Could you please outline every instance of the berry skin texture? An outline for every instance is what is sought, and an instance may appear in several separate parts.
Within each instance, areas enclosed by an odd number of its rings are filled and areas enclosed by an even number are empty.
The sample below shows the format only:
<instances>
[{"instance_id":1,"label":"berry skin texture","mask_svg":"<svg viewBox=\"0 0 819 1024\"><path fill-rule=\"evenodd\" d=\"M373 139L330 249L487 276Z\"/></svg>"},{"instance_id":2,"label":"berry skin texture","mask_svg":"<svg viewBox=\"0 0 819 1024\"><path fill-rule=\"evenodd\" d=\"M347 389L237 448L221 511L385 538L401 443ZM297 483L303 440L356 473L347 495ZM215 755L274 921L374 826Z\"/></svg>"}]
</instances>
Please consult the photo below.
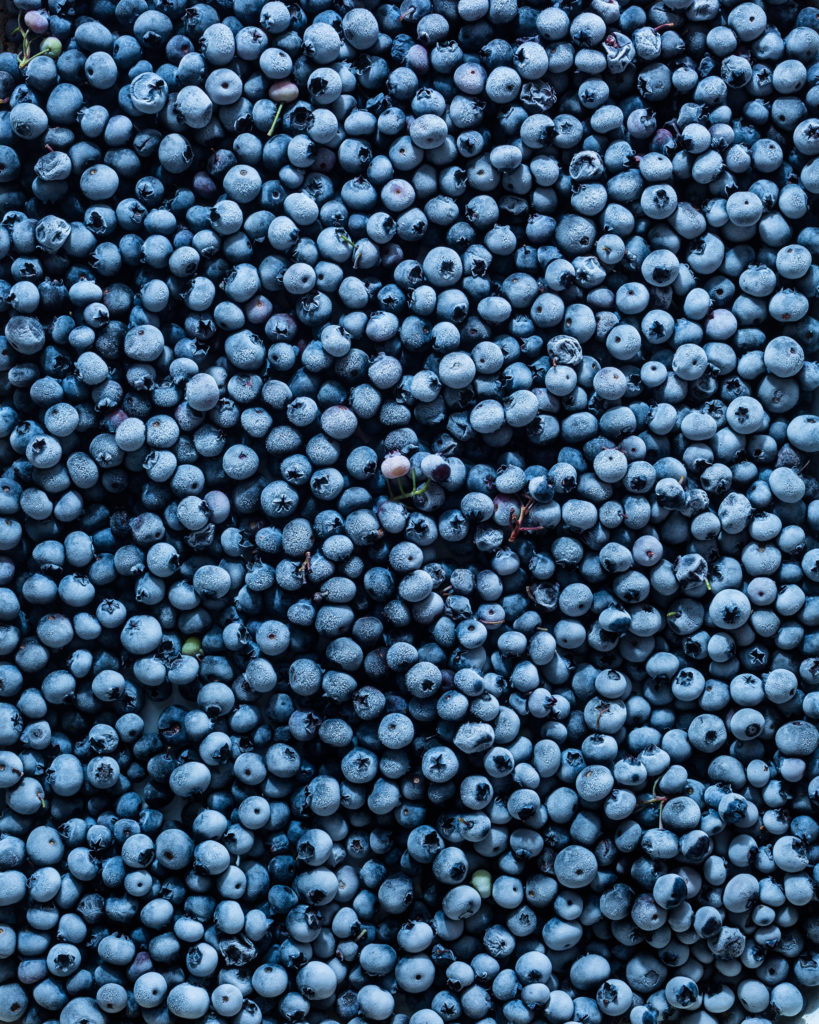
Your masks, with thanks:
<instances>
[{"instance_id":1,"label":"berry skin texture","mask_svg":"<svg viewBox=\"0 0 819 1024\"><path fill-rule=\"evenodd\" d=\"M816 883L819 878L819 406L819 12L806 4L712 0L529 5L523 0L171 3L12 0L0 62L0 954L0 1020L30 1024L219 1024L446 1024L461 1021L508 1024L776 1024L812 1012L819 981Z\"/></svg>"}]
</instances>

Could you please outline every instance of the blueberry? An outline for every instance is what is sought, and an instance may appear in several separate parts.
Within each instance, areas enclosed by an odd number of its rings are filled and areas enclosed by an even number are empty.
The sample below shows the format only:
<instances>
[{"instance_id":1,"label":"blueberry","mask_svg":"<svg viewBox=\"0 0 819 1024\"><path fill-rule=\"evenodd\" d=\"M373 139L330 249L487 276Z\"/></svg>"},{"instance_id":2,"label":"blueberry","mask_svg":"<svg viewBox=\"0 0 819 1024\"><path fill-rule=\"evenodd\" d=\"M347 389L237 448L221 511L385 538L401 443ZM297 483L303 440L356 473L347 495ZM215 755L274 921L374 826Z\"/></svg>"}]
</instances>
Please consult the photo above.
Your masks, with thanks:
<instances>
[{"instance_id":1,"label":"blueberry","mask_svg":"<svg viewBox=\"0 0 819 1024\"><path fill-rule=\"evenodd\" d=\"M812 195L818 192L814 17L807 11L672 0L665 14L593 1L588 10L531 10L511 0L464 0L448 9L420 0L372 11L238 1L226 17L206 5L155 10L127 0L70 24L62 10L24 11L18 53L0 59L0 97L10 102L0 153L6 396L0 434L8 458L0 494L1 785L7 792L0 854L16 906L34 900L16 926L17 973L1 994L6 1016L98 1021L136 1004L151 1016L308 1019L332 1001L340 1019L388 1020L410 998L412 1024L459 1019L656 1021L678 1013L798 1016L814 967L800 940L812 895L816 650L815 338Z\"/></svg>"}]
</instances>

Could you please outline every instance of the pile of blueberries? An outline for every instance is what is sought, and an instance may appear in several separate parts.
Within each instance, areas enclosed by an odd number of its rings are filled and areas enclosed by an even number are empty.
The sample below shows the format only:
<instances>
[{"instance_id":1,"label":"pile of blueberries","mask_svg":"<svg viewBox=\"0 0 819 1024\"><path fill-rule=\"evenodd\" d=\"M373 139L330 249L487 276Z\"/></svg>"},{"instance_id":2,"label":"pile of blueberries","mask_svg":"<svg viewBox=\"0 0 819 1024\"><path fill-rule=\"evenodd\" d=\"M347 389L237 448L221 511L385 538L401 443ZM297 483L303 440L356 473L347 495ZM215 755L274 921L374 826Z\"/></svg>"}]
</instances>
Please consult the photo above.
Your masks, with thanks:
<instances>
[{"instance_id":1,"label":"pile of blueberries","mask_svg":"<svg viewBox=\"0 0 819 1024\"><path fill-rule=\"evenodd\" d=\"M28 1024L469 1024L753 1024L799 1018L819 985L819 165L819 9L798 0L560 0L289 0L13 0L0 73L0 1022Z\"/></svg>"}]
</instances>

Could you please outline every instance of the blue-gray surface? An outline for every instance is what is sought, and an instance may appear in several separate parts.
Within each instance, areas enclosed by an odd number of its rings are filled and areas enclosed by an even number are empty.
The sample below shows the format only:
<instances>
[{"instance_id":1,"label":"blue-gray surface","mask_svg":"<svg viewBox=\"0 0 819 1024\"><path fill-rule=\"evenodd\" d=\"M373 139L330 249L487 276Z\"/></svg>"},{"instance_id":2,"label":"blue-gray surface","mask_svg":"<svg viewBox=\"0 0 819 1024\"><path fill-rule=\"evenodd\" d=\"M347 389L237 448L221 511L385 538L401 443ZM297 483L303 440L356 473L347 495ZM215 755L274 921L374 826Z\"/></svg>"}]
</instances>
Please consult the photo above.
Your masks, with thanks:
<instances>
[{"instance_id":1,"label":"blue-gray surface","mask_svg":"<svg viewBox=\"0 0 819 1024\"><path fill-rule=\"evenodd\" d=\"M814 1019L819 983L819 483L819 266L819 8L796 2L583 0L550 7L518 0L244 0L189 4L178 0L13 0L0 73L0 1022L28 1024L468 1024L760 1024Z\"/></svg>"}]
</instances>

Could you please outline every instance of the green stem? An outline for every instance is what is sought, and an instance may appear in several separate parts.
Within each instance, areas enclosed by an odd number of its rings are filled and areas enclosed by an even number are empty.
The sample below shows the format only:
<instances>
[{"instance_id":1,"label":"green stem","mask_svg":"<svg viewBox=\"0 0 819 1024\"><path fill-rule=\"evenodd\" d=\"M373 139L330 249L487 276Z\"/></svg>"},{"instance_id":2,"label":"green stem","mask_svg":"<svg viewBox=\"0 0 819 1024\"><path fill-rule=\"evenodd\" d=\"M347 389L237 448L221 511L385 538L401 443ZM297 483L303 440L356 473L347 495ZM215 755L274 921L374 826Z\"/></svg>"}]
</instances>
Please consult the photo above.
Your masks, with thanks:
<instances>
[{"instance_id":1,"label":"green stem","mask_svg":"<svg viewBox=\"0 0 819 1024\"><path fill-rule=\"evenodd\" d=\"M429 481L424 481L421 485L417 485L415 471L411 470L411 477L412 487L410 491L405 491L401 483L398 484L398 495L393 495L389 482L387 481L387 491L391 500L398 502L402 502L421 495L427 490Z\"/></svg>"},{"instance_id":2,"label":"green stem","mask_svg":"<svg viewBox=\"0 0 819 1024\"><path fill-rule=\"evenodd\" d=\"M35 54L31 54L23 58L18 58L18 66L21 68L26 67L25 66L38 56L46 55L43 50Z\"/></svg>"},{"instance_id":3,"label":"green stem","mask_svg":"<svg viewBox=\"0 0 819 1024\"><path fill-rule=\"evenodd\" d=\"M18 15L18 24L15 30L20 33L23 45L22 54L18 56L18 64L22 69L31 59L31 45L28 31L22 27Z\"/></svg>"},{"instance_id":4,"label":"green stem","mask_svg":"<svg viewBox=\"0 0 819 1024\"><path fill-rule=\"evenodd\" d=\"M270 138L274 133L284 108L284 104L282 103L278 105L272 124L267 134Z\"/></svg>"}]
</instances>

